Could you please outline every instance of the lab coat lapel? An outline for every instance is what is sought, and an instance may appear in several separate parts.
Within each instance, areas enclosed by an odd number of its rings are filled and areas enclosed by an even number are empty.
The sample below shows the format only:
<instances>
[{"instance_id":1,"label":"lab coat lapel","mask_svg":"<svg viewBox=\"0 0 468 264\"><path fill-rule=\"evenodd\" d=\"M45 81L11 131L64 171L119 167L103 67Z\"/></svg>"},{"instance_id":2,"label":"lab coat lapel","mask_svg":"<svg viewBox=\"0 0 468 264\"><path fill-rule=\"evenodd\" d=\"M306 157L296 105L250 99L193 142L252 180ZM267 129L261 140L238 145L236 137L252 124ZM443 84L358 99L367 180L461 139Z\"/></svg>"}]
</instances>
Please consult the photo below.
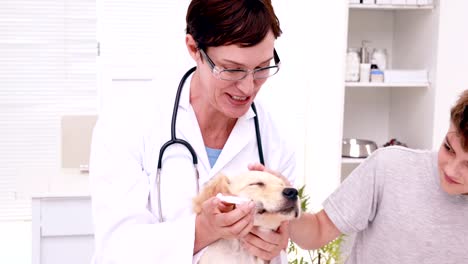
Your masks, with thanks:
<instances>
[{"instance_id":1,"label":"lab coat lapel","mask_svg":"<svg viewBox=\"0 0 468 264\"><path fill-rule=\"evenodd\" d=\"M219 157L214 166L210 172L210 178L216 175L217 173L222 172L223 168L239 154L247 145L251 140L256 139L250 135L255 135L255 129L253 117L254 119L255 114L250 107L248 112L238 119Z\"/></svg>"}]
</instances>

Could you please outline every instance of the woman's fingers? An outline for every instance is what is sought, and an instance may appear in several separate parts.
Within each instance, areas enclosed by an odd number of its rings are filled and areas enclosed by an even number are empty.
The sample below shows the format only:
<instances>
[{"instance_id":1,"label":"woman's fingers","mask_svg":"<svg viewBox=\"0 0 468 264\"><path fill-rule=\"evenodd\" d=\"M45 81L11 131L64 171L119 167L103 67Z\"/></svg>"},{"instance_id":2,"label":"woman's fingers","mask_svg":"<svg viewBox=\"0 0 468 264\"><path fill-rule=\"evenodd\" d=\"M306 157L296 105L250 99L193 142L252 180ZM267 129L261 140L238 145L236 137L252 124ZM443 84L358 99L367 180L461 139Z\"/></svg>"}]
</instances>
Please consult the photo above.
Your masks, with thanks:
<instances>
[{"instance_id":1,"label":"woman's fingers","mask_svg":"<svg viewBox=\"0 0 468 264\"><path fill-rule=\"evenodd\" d=\"M274 175L280 178L284 181L287 186L292 186L289 180L284 176L280 173L276 171L270 170L272 169L267 168L263 165L259 163L253 163L248 165L248 169L252 171L264 171Z\"/></svg>"},{"instance_id":2,"label":"woman's fingers","mask_svg":"<svg viewBox=\"0 0 468 264\"><path fill-rule=\"evenodd\" d=\"M216 220L217 226L222 227L222 237L229 238L239 238L246 235L252 229L253 225L253 220L254 210L255 204L252 202L239 205L233 210L226 213L216 214Z\"/></svg>"},{"instance_id":3,"label":"woman's fingers","mask_svg":"<svg viewBox=\"0 0 468 264\"><path fill-rule=\"evenodd\" d=\"M260 163L253 163L248 165L248 169L252 171L263 171L265 170L265 166Z\"/></svg>"},{"instance_id":4,"label":"woman's fingers","mask_svg":"<svg viewBox=\"0 0 468 264\"><path fill-rule=\"evenodd\" d=\"M238 205L234 208L234 205L225 203L221 201L217 198L213 197L204 202L202 206L202 214L207 220L208 224L211 228L212 232L216 233L218 237L225 238L240 238L249 233L253 226L253 218L255 210L255 203L251 202Z\"/></svg>"},{"instance_id":5,"label":"woman's fingers","mask_svg":"<svg viewBox=\"0 0 468 264\"><path fill-rule=\"evenodd\" d=\"M277 231L268 231L257 228L253 228L250 234L246 235L243 239L243 246L252 254L262 259L266 260L270 260L279 255L281 251L285 249L287 245L289 237L288 232L288 222L283 222L280 227Z\"/></svg>"}]
</instances>

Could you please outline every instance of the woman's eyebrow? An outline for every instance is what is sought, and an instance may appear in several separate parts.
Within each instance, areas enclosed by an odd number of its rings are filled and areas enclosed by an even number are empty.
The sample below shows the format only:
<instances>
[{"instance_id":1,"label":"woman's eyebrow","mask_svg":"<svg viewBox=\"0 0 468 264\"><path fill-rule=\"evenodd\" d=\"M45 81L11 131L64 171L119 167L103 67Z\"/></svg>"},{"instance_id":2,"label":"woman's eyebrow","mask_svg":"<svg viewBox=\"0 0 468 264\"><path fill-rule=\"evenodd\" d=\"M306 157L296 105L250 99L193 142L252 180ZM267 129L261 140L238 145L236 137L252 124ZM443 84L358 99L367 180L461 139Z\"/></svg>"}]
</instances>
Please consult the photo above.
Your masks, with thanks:
<instances>
[{"instance_id":1,"label":"woman's eyebrow","mask_svg":"<svg viewBox=\"0 0 468 264\"><path fill-rule=\"evenodd\" d=\"M235 65L244 66L244 67L247 66L243 64L238 62L227 59L223 59L221 60L225 63L237 64ZM272 60L274 58L272 57L260 63L259 64L259 65L262 64L266 63Z\"/></svg>"}]
</instances>

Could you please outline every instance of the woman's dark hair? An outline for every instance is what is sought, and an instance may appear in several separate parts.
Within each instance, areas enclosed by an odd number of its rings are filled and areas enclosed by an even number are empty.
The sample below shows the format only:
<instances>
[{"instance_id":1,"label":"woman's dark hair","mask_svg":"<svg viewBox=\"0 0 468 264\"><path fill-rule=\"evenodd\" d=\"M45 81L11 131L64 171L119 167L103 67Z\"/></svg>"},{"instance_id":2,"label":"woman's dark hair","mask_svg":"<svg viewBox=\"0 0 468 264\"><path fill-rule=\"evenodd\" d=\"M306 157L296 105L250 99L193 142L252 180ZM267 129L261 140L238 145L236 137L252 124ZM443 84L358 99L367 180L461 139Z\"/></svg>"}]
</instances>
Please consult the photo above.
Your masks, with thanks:
<instances>
[{"instance_id":1,"label":"woman's dark hair","mask_svg":"<svg viewBox=\"0 0 468 264\"><path fill-rule=\"evenodd\" d=\"M451 109L451 121L457 130L457 131L460 136L462 148L466 151L468 151L468 90L465 90L460 96L455 105Z\"/></svg>"},{"instance_id":2,"label":"woman's dark hair","mask_svg":"<svg viewBox=\"0 0 468 264\"><path fill-rule=\"evenodd\" d=\"M244 47L254 46L263 40L270 29L276 38L280 36L282 32L280 28L279 21L275 14L270 0L192 0L188 8L186 19L186 33L191 34L197 44L199 49L204 49L211 47L234 44L238 44Z\"/></svg>"}]
</instances>

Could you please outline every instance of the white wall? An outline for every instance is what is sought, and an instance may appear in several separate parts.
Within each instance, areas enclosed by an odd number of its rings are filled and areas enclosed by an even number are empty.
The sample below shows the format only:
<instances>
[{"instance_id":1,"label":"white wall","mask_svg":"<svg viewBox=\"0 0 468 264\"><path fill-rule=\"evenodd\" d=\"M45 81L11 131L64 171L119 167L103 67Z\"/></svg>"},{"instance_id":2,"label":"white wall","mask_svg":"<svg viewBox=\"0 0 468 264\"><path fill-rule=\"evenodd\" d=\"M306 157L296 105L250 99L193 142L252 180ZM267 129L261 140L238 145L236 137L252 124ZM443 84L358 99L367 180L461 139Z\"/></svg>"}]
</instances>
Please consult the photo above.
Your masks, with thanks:
<instances>
[{"instance_id":1,"label":"white wall","mask_svg":"<svg viewBox=\"0 0 468 264\"><path fill-rule=\"evenodd\" d=\"M449 124L449 113L450 109L462 91L468 89L468 26L468 1L462 0L456 0L448 1L441 0L439 7L440 14L437 65L437 74L435 82L438 88L435 95L434 125L433 146L435 150L439 147L447 131Z\"/></svg>"},{"instance_id":2,"label":"white wall","mask_svg":"<svg viewBox=\"0 0 468 264\"><path fill-rule=\"evenodd\" d=\"M344 58L346 49L347 27L347 3L343 1L281 1L277 0L273 2L284 33L277 42L277 48L282 60L282 68L280 74L269 82L273 89L263 89L260 96L267 99L272 113L279 118L283 128L289 130L290 138L296 145L298 164L296 186L306 185L306 193L311 196L309 209L314 210L319 209L323 200L337 187L340 181L341 144L344 84Z\"/></svg>"},{"instance_id":3,"label":"white wall","mask_svg":"<svg viewBox=\"0 0 468 264\"><path fill-rule=\"evenodd\" d=\"M294 13L290 12L296 19L305 21L306 25L302 21L302 27L296 29L302 36L302 41L308 44L303 50L304 58L307 62L303 65L307 82L305 118L306 124L305 153L305 181L307 185L307 191L311 198L311 209L317 210L325 198L339 185L341 165L341 144L343 125L342 121L344 104L344 72L345 68L344 61L346 50L348 10L346 1L307 1L309 6L294 9Z\"/></svg>"}]
</instances>

